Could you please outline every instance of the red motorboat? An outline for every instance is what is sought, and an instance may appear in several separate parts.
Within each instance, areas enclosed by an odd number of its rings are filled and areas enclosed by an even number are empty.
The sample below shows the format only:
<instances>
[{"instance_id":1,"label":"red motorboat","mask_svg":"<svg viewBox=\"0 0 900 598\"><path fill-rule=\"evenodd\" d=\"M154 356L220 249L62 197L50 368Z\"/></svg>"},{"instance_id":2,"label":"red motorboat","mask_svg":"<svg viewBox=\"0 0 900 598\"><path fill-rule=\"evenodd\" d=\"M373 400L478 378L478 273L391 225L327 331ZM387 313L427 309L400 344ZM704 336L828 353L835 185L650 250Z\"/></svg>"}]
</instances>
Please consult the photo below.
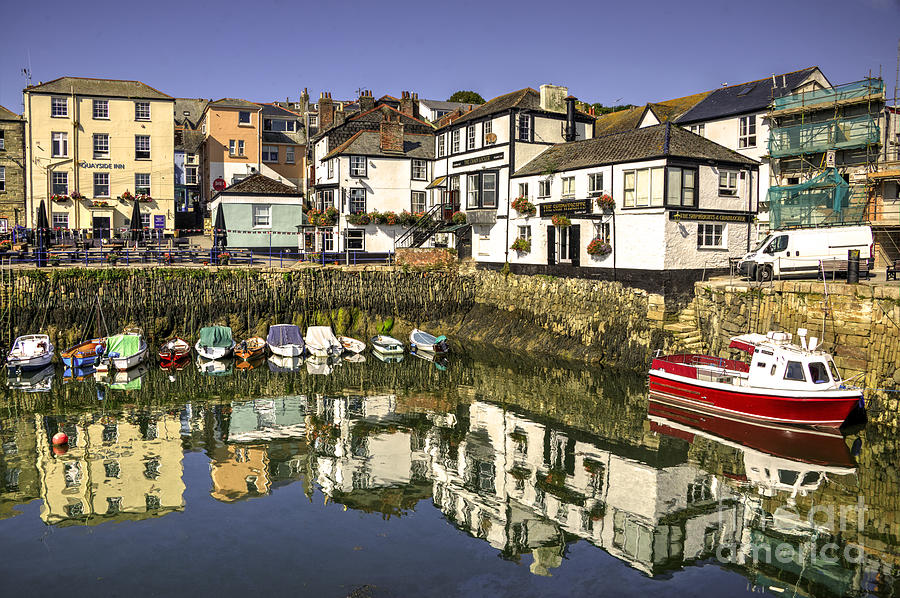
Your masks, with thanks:
<instances>
[{"instance_id":1,"label":"red motorboat","mask_svg":"<svg viewBox=\"0 0 900 598\"><path fill-rule=\"evenodd\" d=\"M158 354L161 367L167 368L177 364L183 360L189 359L191 351L191 345L182 338L176 337L166 341L159 350Z\"/></svg>"},{"instance_id":2,"label":"red motorboat","mask_svg":"<svg viewBox=\"0 0 900 598\"><path fill-rule=\"evenodd\" d=\"M816 350L817 339L811 338L807 345L806 330L800 329L801 346L791 343L792 336L788 333L746 334L732 338L730 346L750 353L750 362L695 354L680 354L653 358L649 374L649 386L658 401L700 412L737 418L808 426L840 427L855 408L863 405L862 390L846 387L829 353Z\"/></svg>"}]
</instances>

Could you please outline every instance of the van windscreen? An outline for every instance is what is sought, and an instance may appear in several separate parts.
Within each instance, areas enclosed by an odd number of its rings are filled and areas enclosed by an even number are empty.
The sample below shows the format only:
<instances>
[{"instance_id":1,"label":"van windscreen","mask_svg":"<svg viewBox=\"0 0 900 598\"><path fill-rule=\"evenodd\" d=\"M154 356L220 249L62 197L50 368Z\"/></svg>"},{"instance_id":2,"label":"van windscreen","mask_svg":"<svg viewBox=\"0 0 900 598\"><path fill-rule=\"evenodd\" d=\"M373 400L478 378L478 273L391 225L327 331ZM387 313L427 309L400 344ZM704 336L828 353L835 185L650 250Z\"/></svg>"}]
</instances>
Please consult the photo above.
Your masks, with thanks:
<instances>
[{"instance_id":1,"label":"van windscreen","mask_svg":"<svg viewBox=\"0 0 900 598\"><path fill-rule=\"evenodd\" d=\"M771 233L770 235L769 233L762 241L761 240L754 250L754 252L757 252L761 250L772 237Z\"/></svg>"}]
</instances>

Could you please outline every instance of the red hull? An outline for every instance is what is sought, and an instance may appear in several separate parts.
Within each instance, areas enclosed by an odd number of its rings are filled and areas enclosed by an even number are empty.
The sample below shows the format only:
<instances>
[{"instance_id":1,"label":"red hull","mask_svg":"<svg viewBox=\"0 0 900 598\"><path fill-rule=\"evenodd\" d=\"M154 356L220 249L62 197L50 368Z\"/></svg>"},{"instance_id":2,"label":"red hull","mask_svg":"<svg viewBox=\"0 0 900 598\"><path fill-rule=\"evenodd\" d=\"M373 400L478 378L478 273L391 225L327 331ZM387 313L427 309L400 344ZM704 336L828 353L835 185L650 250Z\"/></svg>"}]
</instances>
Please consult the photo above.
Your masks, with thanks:
<instances>
[{"instance_id":1,"label":"red hull","mask_svg":"<svg viewBox=\"0 0 900 598\"><path fill-rule=\"evenodd\" d=\"M182 339L179 338L170 340L178 340L184 343L186 347L182 349L179 348L171 349L165 347L171 341L167 341L158 352L158 356L160 360L160 366L164 368L172 367L189 358L191 350L190 348L190 344Z\"/></svg>"},{"instance_id":2,"label":"red hull","mask_svg":"<svg viewBox=\"0 0 900 598\"><path fill-rule=\"evenodd\" d=\"M735 442L745 447L790 460L823 466L851 468L855 465L843 436L835 430L821 430L776 424L748 421L700 413L675 406L662 397L651 394L648 407L649 414L681 425L721 440ZM651 421L651 429L667 435L693 442L693 434L682 429Z\"/></svg>"},{"instance_id":3,"label":"red hull","mask_svg":"<svg viewBox=\"0 0 900 598\"><path fill-rule=\"evenodd\" d=\"M837 396L824 397L808 396L792 396L765 391L743 392L738 389L728 390L706 384L701 381L687 381L657 374L656 359L649 375L649 390L675 404L703 412L770 422L778 422L799 425L810 425L836 428L841 426L853 410L860 404L861 394L857 391L848 391Z\"/></svg>"}]
</instances>

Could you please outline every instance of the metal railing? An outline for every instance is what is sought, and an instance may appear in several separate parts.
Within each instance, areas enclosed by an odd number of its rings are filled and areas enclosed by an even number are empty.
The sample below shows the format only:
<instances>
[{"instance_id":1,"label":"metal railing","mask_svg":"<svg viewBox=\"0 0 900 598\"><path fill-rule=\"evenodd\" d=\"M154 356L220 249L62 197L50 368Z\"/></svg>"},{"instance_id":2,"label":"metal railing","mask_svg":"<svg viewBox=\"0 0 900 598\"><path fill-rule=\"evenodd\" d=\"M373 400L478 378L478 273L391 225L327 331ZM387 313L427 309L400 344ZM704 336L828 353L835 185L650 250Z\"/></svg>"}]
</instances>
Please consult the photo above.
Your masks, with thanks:
<instances>
[{"instance_id":1,"label":"metal railing","mask_svg":"<svg viewBox=\"0 0 900 598\"><path fill-rule=\"evenodd\" d=\"M444 225L443 220L443 211L451 204L447 203L437 203L404 232L396 238L394 244L395 248L419 247Z\"/></svg>"}]
</instances>

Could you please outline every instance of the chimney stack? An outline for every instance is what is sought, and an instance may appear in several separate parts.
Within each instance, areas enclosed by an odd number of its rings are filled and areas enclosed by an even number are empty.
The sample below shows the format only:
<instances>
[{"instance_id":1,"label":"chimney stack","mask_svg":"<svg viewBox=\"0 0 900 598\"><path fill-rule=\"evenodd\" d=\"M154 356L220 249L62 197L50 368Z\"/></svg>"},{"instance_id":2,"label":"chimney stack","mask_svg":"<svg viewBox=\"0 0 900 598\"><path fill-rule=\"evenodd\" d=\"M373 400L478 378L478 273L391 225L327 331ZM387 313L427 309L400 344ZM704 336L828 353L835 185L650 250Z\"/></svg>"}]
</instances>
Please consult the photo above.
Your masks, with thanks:
<instances>
[{"instance_id":1,"label":"chimney stack","mask_svg":"<svg viewBox=\"0 0 900 598\"><path fill-rule=\"evenodd\" d=\"M565 141L569 142L577 140L577 131L575 121L575 106L576 98L570 95L565 98L566 110L566 121L564 137Z\"/></svg>"},{"instance_id":2,"label":"chimney stack","mask_svg":"<svg viewBox=\"0 0 900 598\"><path fill-rule=\"evenodd\" d=\"M372 92L369 90L363 90L360 95L358 101L361 113L371 110L375 107L375 101Z\"/></svg>"},{"instance_id":3,"label":"chimney stack","mask_svg":"<svg viewBox=\"0 0 900 598\"><path fill-rule=\"evenodd\" d=\"M335 109L330 92L321 92L318 104L319 124L320 130L324 130L330 127L334 123L335 115Z\"/></svg>"},{"instance_id":4,"label":"chimney stack","mask_svg":"<svg viewBox=\"0 0 900 598\"><path fill-rule=\"evenodd\" d=\"M414 95L407 91L403 91L401 94L400 105L400 112L411 117L416 117L418 112L418 99L417 94Z\"/></svg>"},{"instance_id":5,"label":"chimney stack","mask_svg":"<svg viewBox=\"0 0 900 598\"><path fill-rule=\"evenodd\" d=\"M545 111L563 113L566 111L564 100L568 95L568 91L567 87L548 84L544 84L540 86L540 108Z\"/></svg>"},{"instance_id":6,"label":"chimney stack","mask_svg":"<svg viewBox=\"0 0 900 598\"><path fill-rule=\"evenodd\" d=\"M380 125L381 141L381 149L385 152L403 153L404 149L404 126L399 117L394 122L388 114Z\"/></svg>"}]
</instances>

